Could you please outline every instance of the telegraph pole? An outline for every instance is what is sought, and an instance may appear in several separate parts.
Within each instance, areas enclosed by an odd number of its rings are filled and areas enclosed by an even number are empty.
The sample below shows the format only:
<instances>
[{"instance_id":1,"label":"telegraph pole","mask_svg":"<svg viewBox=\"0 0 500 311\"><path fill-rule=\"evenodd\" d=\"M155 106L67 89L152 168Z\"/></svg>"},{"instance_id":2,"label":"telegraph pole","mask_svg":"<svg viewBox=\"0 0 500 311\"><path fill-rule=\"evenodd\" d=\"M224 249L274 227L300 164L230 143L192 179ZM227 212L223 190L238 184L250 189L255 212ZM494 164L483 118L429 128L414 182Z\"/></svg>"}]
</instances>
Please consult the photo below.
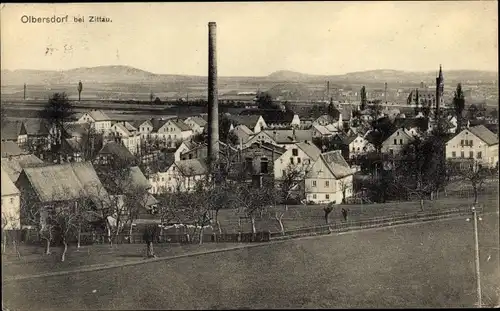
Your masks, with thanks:
<instances>
[{"instance_id":1,"label":"telegraph pole","mask_svg":"<svg viewBox=\"0 0 500 311\"><path fill-rule=\"evenodd\" d=\"M479 251L478 230L478 217L477 213L480 211L476 207L476 203L474 203L472 207L472 216L474 236L474 249L475 259L474 257L475 265L476 288L477 302L479 309L482 305L482 296L480 276L480 262ZM469 221L469 219L466 220Z\"/></svg>"}]
</instances>

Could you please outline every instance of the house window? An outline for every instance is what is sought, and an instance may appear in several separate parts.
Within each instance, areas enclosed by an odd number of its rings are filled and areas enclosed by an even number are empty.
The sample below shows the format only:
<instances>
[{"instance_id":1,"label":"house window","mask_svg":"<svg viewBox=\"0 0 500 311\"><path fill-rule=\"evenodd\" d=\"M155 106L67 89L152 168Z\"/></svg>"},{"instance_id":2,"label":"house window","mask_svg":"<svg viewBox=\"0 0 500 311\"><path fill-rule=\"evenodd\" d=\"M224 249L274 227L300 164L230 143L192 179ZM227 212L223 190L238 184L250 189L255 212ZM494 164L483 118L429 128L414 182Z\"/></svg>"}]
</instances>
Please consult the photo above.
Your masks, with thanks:
<instances>
[{"instance_id":1,"label":"house window","mask_svg":"<svg viewBox=\"0 0 500 311\"><path fill-rule=\"evenodd\" d=\"M10 204L13 204L14 202L14 198L10 198Z\"/></svg>"},{"instance_id":2,"label":"house window","mask_svg":"<svg viewBox=\"0 0 500 311\"><path fill-rule=\"evenodd\" d=\"M284 170L282 170L282 175L285 176L286 175L286 171Z\"/></svg>"},{"instance_id":3,"label":"house window","mask_svg":"<svg viewBox=\"0 0 500 311\"><path fill-rule=\"evenodd\" d=\"M298 156L298 149L294 149L296 148L292 149L292 155L294 156Z\"/></svg>"},{"instance_id":4,"label":"house window","mask_svg":"<svg viewBox=\"0 0 500 311\"><path fill-rule=\"evenodd\" d=\"M401 138L400 140L400 145L404 144L403 143L403 140Z\"/></svg>"},{"instance_id":5,"label":"house window","mask_svg":"<svg viewBox=\"0 0 500 311\"><path fill-rule=\"evenodd\" d=\"M325 181L325 187L328 188L329 186L329 181Z\"/></svg>"},{"instance_id":6,"label":"house window","mask_svg":"<svg viewBox=\"0 0 500 311\"><path fill-rule=\"evenodd\" d=\"M245 167L247 171L251 171L253 166L253 159L248 157L246 158L245 159Z\"/></svg>"},{"instance_id":7,"label":"house window","mask_svg":"<svg viewBox=\"0 0 500 311\"><path fill-rule=\"evenodd\" d=\"M293 164L294 164L294 159L292 156L290 159L290 163Z\"/></svg>"},{"instance_id":8,"label":"house window","mask_svg":"<svg viewBox=\"0 0 500 311\"><path fill-rule=\"evenodd\" d=\"M393 149L389 149L389 152L392 156L394 154L394 150Z\"/></svg>"},{"instance_id":9,"label":"house window","mask_svg":"<svg viewBox=\"0 0 500 311\"><path fill-rule=\"evenodd\" d=\"M480 152L477 152L477 159L482 159L482 152L478 151Z\"/></svg>"},{"instance_id":10,"label":"house window","mask_svg":"<svg viewBox=\"0 0 500 311\"><path fill-rule=\"evenodd\" d=\"M398 136L399 136L399 131L395 134Z\"/></svg>"},{"instance_id":11,"label":"house window","mask_svg":"<svg viewBox=\"0 0 500 311\"><path fill-rule=\"evenodd\" d=\"M301 163L301 158L297 158L297 163Z\"/></svg>"},{"instance_id":12,"label":"house window","mask_svg":"<svg viewBox=\"0 0 500 311\"><path fill-rule=\"evenodd\" d=\"M325 197L326 200L329 200L330 197L329 194L326 194Z\"/></svg>"},{"instance_id":13,"label":"house window","mask_svg":"<svg viewBox=\"0 0 500 311\"><path fill-rule=\"evenodd\" d=\"M190 159L192 159L192 154L189 154L188 157Z\"/></svg>"},{"instance_id":14,"label":"house window","mask_svg":"<svg viewBox=\"0 0 500 311\"><path fill-rule=\"evenodd\" d=\"M461 151L461 158L464 158L465 157L464 152L465 151Z\"/></svg>"},{"instance_id":15,"label":"house window","mask_svg":"<svg viewBox=\"0 0 500 311\"><path fill-rule=\"evenodd\" d=\"M316 187L316 182L314 179L312 182L312 187Z\"/></svg>"},{"instance_id":16,"label":"house window","mask_svg":"<svg viewBox=\"0 0 500 311\"><path fill-rule=\"evenodd\" d=\"M461 146L464 146L464 140L461 140Z\"/></svg>"},{"instance_id":17,"label":"house window","mask_svg":"<svg viewBox=\"0 0 500 311\"><path fill-rule=\"evenodd\" d=\"M469 146L473 146L473 140L469 140Z\"/></svg>"},{"instance_id":18,"label":"house window","mask_svg":"<svg viewBox=\"0 0 500 311\"><path fill-rule=\"evenodd\" d=\"M471 151L469 153L469 157L471 160L474 156L474 153L475 152Z\"/></svg>"},{"instance_id":19,"label":"house window","mask_svg":"<svg viewBox=\"0 0 500 311\"><path fill-rule=\"evenodd\" d=\"M263 158L261 160L261 173L264 174L268 174L268 160L269 159Z\"/></svg>"},{"instance_id":20,"label":"house window","mask_svg":"<svg viewBox=\"0 0 500 311\"><path fill-rule=\"evenodd\" d=\"M397 139L394 139L394 145L397 145Z\"/></svg>"},{"instance_id":21,"label":"house window","mask_svg":"<svg viewBox=\"0 0 500 311\"><path fill-rule=\"evenodd\" d=\"M452 158L456 158L456 153L454 150L452 153Z\"/></svg>"},{"instance_id":22,"label":"house window","mask_svg":"<svg viewBox=\"0 0 500 311\"><path fill-rule=\"evenodd\" d=\"M316 199L317 197L317 195L315 194L313 194L313 199Z\"/></svg>"}]
</instances>

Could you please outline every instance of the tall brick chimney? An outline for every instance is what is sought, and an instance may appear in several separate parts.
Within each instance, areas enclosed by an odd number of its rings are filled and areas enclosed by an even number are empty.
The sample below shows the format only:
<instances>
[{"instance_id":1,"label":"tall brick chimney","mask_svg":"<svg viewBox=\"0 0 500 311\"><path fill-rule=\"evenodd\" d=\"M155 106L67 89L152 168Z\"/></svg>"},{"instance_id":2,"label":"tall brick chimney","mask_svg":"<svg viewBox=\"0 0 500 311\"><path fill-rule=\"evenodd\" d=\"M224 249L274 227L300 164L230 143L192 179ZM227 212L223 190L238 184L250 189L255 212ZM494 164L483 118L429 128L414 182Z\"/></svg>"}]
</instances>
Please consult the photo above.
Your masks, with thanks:
<instances>
[{"instance_id":1,"label":"tall brick chimney","mask_svg":"<svg viewBox=\"0 0 500 311\"><path fill-rule=\"evenodd\" d=\"M217 65L216 42L216 22L209 22L208 25L209 30L208 71L208 126L208 153L209 161L216 161L219 156L219 135L218 112L218 98L217 75Z\"/></svg>"}]
</instances>

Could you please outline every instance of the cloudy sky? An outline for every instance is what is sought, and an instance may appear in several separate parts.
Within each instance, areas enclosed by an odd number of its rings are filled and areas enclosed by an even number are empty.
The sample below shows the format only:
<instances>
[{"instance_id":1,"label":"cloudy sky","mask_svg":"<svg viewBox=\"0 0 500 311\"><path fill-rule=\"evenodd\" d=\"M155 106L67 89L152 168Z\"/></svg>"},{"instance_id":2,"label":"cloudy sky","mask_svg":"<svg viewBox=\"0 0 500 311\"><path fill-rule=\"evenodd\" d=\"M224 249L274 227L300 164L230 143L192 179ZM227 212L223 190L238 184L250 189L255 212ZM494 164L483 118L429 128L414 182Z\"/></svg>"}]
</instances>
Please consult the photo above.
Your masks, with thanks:
<instances>
[{"instance_id":1,"label":"cloudy sky","mask_svg":"<svg viewBox=\"0 0 500 311\"><path fill-rule=\"evenodd\" d=\"M219 76L253 76L266 75L277 70L290 70L314 74L340 74L348 72L376 69L391 69L417 71L435 70L441 63L445 69L472 69L496 71L498 66L498 22L496 1L394 2L371 2L215 3L181 3L33 4L3 4L1 11L1 69L47 69L58 70L105 65L127 65L157 73L207 75L207 22L217 21L217 35ZM21 16L49 17L54 16L69 16L69 24L22 24ZM106 16L112 19L112 23L87 23L90 15ZM74 16L86 16L86 23L72 23Z\"/></svg>"}]
</instances>

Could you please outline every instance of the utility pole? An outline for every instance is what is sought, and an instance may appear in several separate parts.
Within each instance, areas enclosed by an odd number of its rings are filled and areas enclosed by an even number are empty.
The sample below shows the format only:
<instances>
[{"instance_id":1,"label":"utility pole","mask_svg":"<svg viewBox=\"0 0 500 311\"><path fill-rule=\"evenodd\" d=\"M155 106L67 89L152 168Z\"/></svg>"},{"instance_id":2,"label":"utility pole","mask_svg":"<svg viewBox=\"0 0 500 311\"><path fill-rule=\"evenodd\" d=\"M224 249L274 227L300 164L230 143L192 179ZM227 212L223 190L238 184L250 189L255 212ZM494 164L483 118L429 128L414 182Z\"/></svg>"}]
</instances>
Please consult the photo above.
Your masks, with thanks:
<instances>
[{"instance_id":1,"label":"utility pole","mask_svg":"<svg viewBox=\"0 0 500 311\"><path fill-rule=\"evenodd\" d=\"M475 264L476 289L477 297L477 303L479 308L483 307L482 306L482 296L480 276L480 262L479 252L478 229L478 216L477 214L480 210L476 206L475 202L472 207L472 216L474 236ZM480 217L479 220L483 220ZM469 221L469 219L466 220Z\"/></svg>"}]
</instances>

